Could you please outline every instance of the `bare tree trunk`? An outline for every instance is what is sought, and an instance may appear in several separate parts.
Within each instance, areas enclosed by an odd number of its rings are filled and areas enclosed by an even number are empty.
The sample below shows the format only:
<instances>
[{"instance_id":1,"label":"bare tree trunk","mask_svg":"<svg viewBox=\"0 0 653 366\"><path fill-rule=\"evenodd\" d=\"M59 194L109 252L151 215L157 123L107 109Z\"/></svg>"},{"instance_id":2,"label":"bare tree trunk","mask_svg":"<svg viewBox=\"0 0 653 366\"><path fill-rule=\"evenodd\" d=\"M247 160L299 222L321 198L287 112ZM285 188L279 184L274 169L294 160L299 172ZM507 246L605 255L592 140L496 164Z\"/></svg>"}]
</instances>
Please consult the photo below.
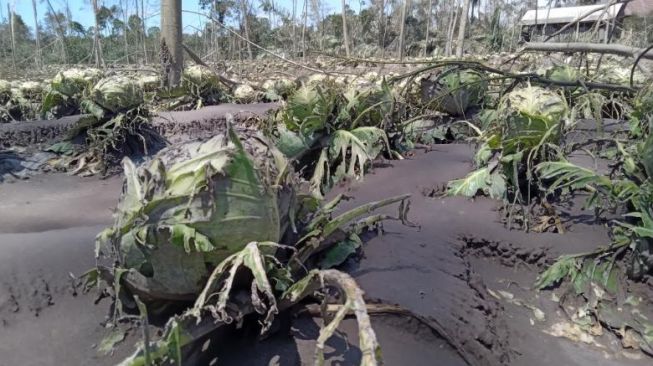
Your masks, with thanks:
<instances>
[{"instance_id":1,"label":"bare tree trunk","mask_svg":"<svg viewBox=\"0 0 653 366\"><path fill-rule=\"evenodd\" d=\"M245 39L248 41L250 41L248 21L248 13L246 1L248 0L240 0L241 11L242 15L242 25L244 29ZM253 60L253 54L250 43L246 42L249 60Z\"/></svg>"},{"instance_id":2,"label":"bare tree trunk","mask_svg":"<svg viewBox=\"0 0 653 366\"><path fill-rule=\"evenodd\" d=\"M52 5L50 0L46 0L50 11L55 20L57 24L57 29L61 43L62 49L62 63L65 64L67 63L67 51L65 34L64 29L60 20Z\"/></svg>"},{"instance_id":3,"label":"bare tree trunk","mask_svg":"<svg viewBox=\"0 0 653 366\"><path fill-rule=\"evenodd\" d=\"M305 62L306 52L306 38L307 16L307 9L308 3L307 5L307 0L304 0L303 11L303 16L302 37L302 58Z\"/></svg>"},{"instance_id":4,"label":"bare tree trunk","mask_svg":"<svg viewBox=\"0 0 653 366\"><path fill-rule=\"evenodd\" d=\"M40 28L38 22L38 17L37 13L36 0L32 0L32 4L34 20L35 36L36 46L35 61L37 68L41 68L43 64L42 59L40 39Z\"/></svg>"},{"instance_id":5,"label":"bare tree trunk","mask_svg":"<svg viewBox=\"0 0 653 366\"><path fill-rule=\"evenodd\" d=\"M407 8L407 4L409 0L404 0L402 4L400 19L400 25L399 48L399 60L403 60L404 56L404 52L405 32L406 12Z\"/></svg>"},{"instance_id":6,"label":"bare tree trunk","mask_svg":"<svg viewBox=\"0 0 653 366\"><path fill-rule=\"evenodd\" d=\"M161 0L161 61L163 69L163 76L162 81L164 86L169 87L174 87L179 85L183 66L182 26L181 11L181 0Z\"/></svg>"},{"instance_id":7,"label":"bare tree trunk","mask_svg":"<svg viewBox=\"0 0 653 366\"><path fill-rule=\"evenodd\" d=\"M12 60L12 64L14 72L17 72L16 57L16 52L15 29L15 14L13 10L8 3L7 5L9 17L10 24L11 40Z\"/></svg>"},{"instance_id":8,"label":"bare tree trunk","mask_svg":"<svg viewBox=\"0 0 653 366\"><path fill-rule=\"evenodd\" d=\"M379 46L383 51L385 47L385 2L384 0L380 0L379 13Z\"/></svg>"},{"instance_id":9,"label":"bare tree trunk","mask_svg":"<svg viewBox=\"0 0 653 366\"><path fill-rule=\"evenodd\" d=\"M92 4L94 13L95 24L94 31L94 43L95 63L96 67L106 67L104 62L102 46L100 37L100 33L98 17L98 12L99 10L97 4L97 0L92 0Z\"/></svg>"},{"instance_id":10,"label":"bare tree trunk","mask_svg":"<svg viewBox=\"0 0 653 366\"><path fill-rule=\"evenodd\" d=\"M323 45L324 35L324 22L322 21L322 17L320 7L320 0L311 0L311 4L315 13L316 17L316 26L319 27L320 35L319 39L318 40L320 51L324 49Z\"/></svg>"},{"instance_id":11,"label":"bare tree trunk","mask_svg":"<svg viewBox=\"0 0 653 366\"><path fill-rule=\"evenodd\" d=\"M148 64L147 40L147 35L145 25L145 19L144 4L143 0L141 0L141 15L142 37L142 41L144 57L144 64ZM181 25L181 21L179 21L180 26ZM180 41L181 43L181 39L180 37ZM181 14L181 9L180 12ZM182 46L177 46L180 47Z\"/></svg>"},{"instance_id":12,"label":"bare tree trunk","mask_svg":"<svg viewBox=\"0 0 653 366\"><path fill-rule=\"evenodd\" d=\"M123 20L123 31L124 51L124 55L126 62L129 66L130 63L129 56L129 44L127 34L127 30L128 18L127 16L128 2L129 1L125 0L123 5L122 0L121 0L120 5L121 3L121 8Z\"/></svg>"},{"instance_id":13,"label":"bare tree trunk","mask_svg":"<svg viewBox=\"0 0 653 366\"><path fill-rule=\"evenodd\" d=\"M9 58L8 57L7 51L8 47L6 45L6 38L3 36L5 35L0 35L0 49L2 53L2 57L5 59ZM0 19L4 19L4 16L2 6L0 6Z\"/></svg>"},{"instance_id":14,"label":"bare tree trunk","mask_svg":"<svg viewBox=\"0 0 653 366\"><path fill-rule=\"evenodd\" d=\"M426 18L425 44L424 47L423 56L426 56L429 43L429 39L430 27L432 19L431 20L432 12L432 4L433 0L429 0L428 4L428 8Z\"/></svg>"},{"instance_id":15,"label":"bare tree trunk","mask_svg":"<svg viewBox=\"0 0 653 366\"><path fill-rule=\"evenodd\" d=\"M297 0L292 0L292 8L293 6L292 13L292 48L293 58L296 57L297 50L296 45L297 44L296 39L296 14Z\"/></svg>"},{"instance_id":16,"label":"bare tree trunk","mask_svg":"<svg viewBox=\"0 0 653 366\"><path fill-rule=\"evenodd\" d=\"M471 0L464 0L464 4L460 18L460 22L458 34L458 38L456 48L456 56L460 58L463 56L464 44L467 23L469 16L469 12L470 4Z\"/></svg>"},{"instance_id":17,"label":"bare tree trunk","mask_svg":"<svg viewBox=\"0 0 653 366\"><path fill-rule=\"evenodd\" d=\"M455 26L457 22L459 9L457 5L452 10L453 14L450 16L450 20L447 31L447 41L445 49L445 55L448 56L452 55L454 33Z\"/></svg>"},{"instance_id":18,"label":"bare tree trunk","mask_svg":"<svg viewBox=\"0 0 653 366\"><path fill-rule=\"evenodd\" d=\"M348 34L347 26L346 13L346 0L342 0L342 17L343 35L345 46L346 56L349 57L350 55L349 39Z\"/></svg>"},{"instance_id":19,"label":"bare tree trunk","mask_svg":"<svg viewBox=\"0 0 653 366\"><path fill-rule=\"evenodd\" d=\"M627 57L636 57L644 51L643 49L617 44L590 43L580 42L555 43L553 42L529 42L524 45L524 50L531 51L554 52L577 53L576 52L606 54L612 54ZM643 55L642 58L652 60L653 58L653 51L650 51Z\"/></svg>"}]
</instances>

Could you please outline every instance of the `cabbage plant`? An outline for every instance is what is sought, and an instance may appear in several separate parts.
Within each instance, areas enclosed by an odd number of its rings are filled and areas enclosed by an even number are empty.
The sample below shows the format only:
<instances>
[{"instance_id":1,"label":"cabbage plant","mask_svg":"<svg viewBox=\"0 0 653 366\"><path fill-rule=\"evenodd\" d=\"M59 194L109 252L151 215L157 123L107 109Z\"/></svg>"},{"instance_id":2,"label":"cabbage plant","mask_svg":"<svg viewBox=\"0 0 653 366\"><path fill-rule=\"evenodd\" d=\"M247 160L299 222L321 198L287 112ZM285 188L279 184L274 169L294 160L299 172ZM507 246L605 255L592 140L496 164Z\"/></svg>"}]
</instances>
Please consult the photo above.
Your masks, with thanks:
<instances>
[{"instance_id":1,"label":"cabbage plant","mask_svg":"<svg viewBox=\"0 0 653 366\"><path fill-rule=\"evenodd\" d=\"M553 91L539 87L529 86L511 91L501 99L497 113L500 120L503 151L504 155L532 149L545 142L557 143L560 137L560 133L564 125L564 118L569 114L569 109L565 100L561 95Z\"/></svg>"},{"instance_id":2,"label":"cabbage plant","mask_svg":"<svg viewBox=\"0 0 653 366\"><path fill-rule=\"evenodd\" d=\"M217 136L203 143L188 143L165 149L150 162L137 169L130 159L124 160L125 187L120 203L117 208L115 225L100 234L98 241L101 246L114 255L119 266L133 271L125 275L125 281L132 291L147 299L172 300L198 295L212 268L251 242L278 242L289 221L288 217L294 189L286 183L287 161L274 147L253 136L242 141L232 132Z\"/></svg>"},{"instance_id":3,"label":"cabbage plant","mask_svg":"<svg viewBox=\"0 0 653 366\"><path fill-rule=\"evenodd\" d=\"M86 94L81 103L84 110L88 115L82 116L77 122L67 133L66 139L52 146L50 150L66 155L54 163L76 174L90 175L100 173L104 173L118 165L123 156L128 156L145 153L164 144L163 140L149 125L149 111L144 106L143 92L137 81L127 77L113 76L102 79Z\"/></svg>"},{"instance_id":4,"label":"cabbage plant","mask_svg":"<svg viewBox=\"0 0 653 366\"><path fill-rule=\"evenodd\" d=\"M481 106L488 89L488 84L486 75L481 72L469 69L462 69L454 68L421 80L422 98L422 103L427 105L439 111L455 116L462 116L469 108Z\"/></svg>"},{"instance_id":5,"label":"cabbage plant","mask_svg":"<svg viewBox=\"0 0 653 366\"><path fill-rule=\"evenodd\" d=\"M44 96L41 114L45 117L49 115L57 118L68 115L78 114L80 111L80 104L84 94L88 92L103 75L102 71L94 68L73 68L58 72L49 84L47 93Z\"/></svg>"}]
</instances>

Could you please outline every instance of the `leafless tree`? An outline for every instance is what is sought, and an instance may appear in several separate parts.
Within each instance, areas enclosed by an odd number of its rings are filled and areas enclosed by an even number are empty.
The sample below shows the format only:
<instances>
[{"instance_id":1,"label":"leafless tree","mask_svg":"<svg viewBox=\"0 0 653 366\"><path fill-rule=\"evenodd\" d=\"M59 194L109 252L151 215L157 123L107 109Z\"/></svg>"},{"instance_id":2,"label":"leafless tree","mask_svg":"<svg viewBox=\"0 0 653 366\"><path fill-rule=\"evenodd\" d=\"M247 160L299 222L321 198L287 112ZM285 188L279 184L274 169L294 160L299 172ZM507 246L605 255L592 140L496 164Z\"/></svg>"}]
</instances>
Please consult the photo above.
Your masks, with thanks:
<instances>
[{"instance_id":1,"label":"leafless tree","mask_svg":"<svg viewBox=\"0 0 653 366\"><path fill-rule=\"evenodd\" d=\"M406 17L407 5L409 0L404 0L402 3L400 19L400 25L399 48L399 60L403 60L404 56L405 40L405 29Z\"/></svg>"},{"instance_id":2,"label":"leafless tree","mask_svg":"<svg viewBox=\"0 0 653 366\"><path fill-rule=\"evenodd\" d=\"M182 24L181 9L181 0L161 0L161 61L163 68L163 86L172 87L179 85L183 68Z\"/></svg>"},{"instance_id":3,"label":"leafless tree","mask_svg":"<svg viewBox=\"0 0 653 366\"><path fill-rule=\"evenodd\" d=\"M347 26L346 7L346 0L342 0L342 18L343 36L345 45L346 55L348 58L350 55L350 50L348 32Z\"/></svg>"},{"instance_id":4,"label":"leafless tree","mask_svg":"<svg viewBox=\"0 0 653 366\"><path fill-rule=\"evenodd\" d=\"M38 21L38 17L36 4L36 0L32 0L32 6L34 19L35 37L36 44L35 57L35 62L37 67L42 67L43 64L41 51L40 34L40 29Z\"/></svg>"},{"instance_id":5,"label":"leafless tree","mask_svg":"<svg viewBox=\"0 0 653 366\"><path fill-rule=\"evenodd\" d=\"M92 4L93 8L95 24L93 36L93 51L95 58L95 63L96 67L105 67L101 40L100 35L100 31L98 15L99 10L97 0L92 0Z\"/></svg>"},{"instance_id":6,"label":"leafless tree","mask_svg":"<svg viewBox=\"0 0 653 366\"><path fill-rule=\"evenodd\" d=\"M469 16L469 12L471 0L464 0L462 11L460 17L460 21L458 33L458 38L456 48L456 56L460 58L463 56L464 44L466 29L467 24Z\"/></svg>"}]
</instances>

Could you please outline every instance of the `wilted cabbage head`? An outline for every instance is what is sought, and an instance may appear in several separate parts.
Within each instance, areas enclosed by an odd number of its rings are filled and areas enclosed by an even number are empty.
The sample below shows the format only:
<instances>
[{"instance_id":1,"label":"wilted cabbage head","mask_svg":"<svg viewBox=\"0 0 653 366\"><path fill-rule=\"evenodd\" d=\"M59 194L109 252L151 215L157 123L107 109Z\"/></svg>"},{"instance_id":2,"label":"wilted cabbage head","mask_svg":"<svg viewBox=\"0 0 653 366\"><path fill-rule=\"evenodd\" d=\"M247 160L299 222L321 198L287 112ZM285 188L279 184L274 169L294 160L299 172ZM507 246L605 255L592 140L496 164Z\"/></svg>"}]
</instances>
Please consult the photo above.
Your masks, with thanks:
<instances>
[{"instance_id":1,"label":"wilted cabbage head","mask_svg":"<svg viewBox=\"0 0 653 366\"><path fill-rule=\"evenodd\" d=\"M138 79L138 83L141 88L146 92L150 92L154 91L159 87L161 83L161 79L158 75L152 74L153 75L148 75L140 76Z\"/></svg>"},{"instance_id":2,"label":"wilted cabbage head","mask_svg":"<svg viewBox=\"0 0 653 366\"><path fill-rule=\"evenodd\" d=\"M568 106L564 98L559 94L553 91L539 87L528 87L514 90L503 97L497 111L497 117L504 122L502 126L503 143L504 153L508 154L513 153L521 149L529 149L534 147L544 140L549 141L557 141L563 123L569 112Z\"/></svg>"},{"instance_id":3,"label":"wilted cabbage head","mask_svg":"<svg viewBox=\"0 0 653 366\"><path fill-rule=\"evenodd\" d=\"M577 68L572 67L568 65L556 65L546 70L545 75L546 78L554 81L565 82L574 82L581 78L581 74Z\"/></svg>"},{"instance_id":4,"label":"wilted cabbage head","mask_svg":"<svg viewBox=\"0 0 653 366\"><path fill-rule=\"evenodd\" d=\"M308 77L306 83L304 84L309 85L321 85L327 81L328 80L328 76L324 74L320 73L316 74L313 74Z\"/></svg>"},{"instance_id":5,"label":"wilted cabbage head","mask_svg":"<svg viewBox=\"0 0 653 366\"><path fill-rule=\"evenodd\" d=\"M262 84L262 88L264 91L267 99L272 100L276 100L286 98L296 89L295 83L291 80L284 78L279 79L271 79L267 80Z\"/></svg>"},{"instance_id":6,"label":"wilted cabbage head","mask_svg":"<svg viewBox=\"0 0 653 366\"><path fill-rule=\"evenodd\" d=\"M240 84L235 88L234 92L234 96L235 100L241 103L252 103L258 99L258 93L252 86L245 84Z\"/></svg>"},{"instance_id":7,"label":"wilted cabbage head","mask_svg":"<svg viewBox=\"0 0 653 366\"><path fill-rule=\"evenodd\" d=\"M633 101L633 109L632 116L639 120L640 122L649 123L653 122L653 83L649 83L639 91Z\"/></svg>"},{"instance_id":8,"label":"wilted cabbage head","mask_svg":"<svg viewBox=\"0 0 653 366\"><path fill-rule=\"evenodd\" d=\"M442 112L456 116L463 115L469 108L481 105L488 88L488 84L485 74L474 70L457 68L446 70L440 74L435 74L421 81L422 98L422 102Z\"/></svg>"},{"instance_id":9,"label":"wilted cabbage head","mask_svg":"<svg viewBox=\"0 0 653 366\"><path fill-rule=\"evenodd\" d=\"M204 142L193 142L172 146L163 150L150 162L138 168L127 158L124 162L125 183L122 196L118 205L114 225L97 236L98 243L110 260L116 261L121 268L133 270L125 279L127 284L139 282L149 290L138 294L146 300L159 299L173 300L200 292L212 268L228 256L240 250L253 241L279 241L289 221L288 216L294 192L285 178L288 167L287 162L279 152L261 136L243 136L242 141L231 129Z\"/></svg>"},{"instance_id":10,"label":"wilted cabbage head","mask_svg":"<svg viewBox=\"0 0 653 366\"><path fill-rule=\"evenodd\" d=\"M339 116L339 120L345 117L352 121L356 120L356 126L379 126L385 118L391 114L394 104L394 94L388 87L376 84L369 83L364 85L352 85L342 94L346 103L340 111Z\"/></svg>"},{"instance_id":11,"label":"wilted cabbage head","mask_svg":"<svg viewBox=\"0 0 653 366\"><path fill-rule=\"evenodd\" d=\"M596 74L596 80L600 82L611 84L630 85L631 65L622 65L621 63L614 60L607 60L601 63L601 67ZM641 85L647 82L647 77L642 72L636 72L633 76L633 81L635 85Z\"/></svg>"},{"instance_id":12,"label":"wilted cabbage head","mask_svg":"<svg viewBox=\"0 0 653 366\"><path fill-rule=\"evenodd\" d=\"M32 101L40 101L42 97L43 90L43 86L39 82L31 81L27 81L20 84L19 89L19 93L22 98Z\"/></svg>"},{"instance_id":13,"label":"wilted cabbage head","mask_svg":"<svg viewBox=\"0 0 653 366\"><path fill-rule=\"evenodd\" d=\"M204 91L206 89L219 88L220 83L217 75L210 69L204 66L200 65L192 65L184 70L183 75L183 84L186 88L193 87L197 88L201 91Z\"/></svg>"},{"instance_id":14,"label":"wilted cabbage head","mask_svg":"<svg viewBox=\"0 0 653 366\"><path fill-rule=\"evenodd\" d=\"M11 83L5 80L0 80L0 104L4 104L8 102L11 98L12 93L11 90Z\"/></svg>"},{"instance_id":15,"label":"wilted cabbage head","mask_svg":"<svg viewBox=\"0 0 653 366\"><path fill-rule=\"evenodd\" d=\"M85 69L74 68L66 70L57 73L51 82L51 89L69 97L80 95L85 90L93 86L93 84L99 80L103 72L97 69L89 68Z\"/></svg>"},{"instance_id":16,"label":"wilted cabbage head","mask_svg":"<svg viewBox=\"0 0 653 366\"><path fill-rule=\"evenodd\" d=\"M122 76L112 76L101 80L91 89L91 100L104 109L114 113L122 112L137 107L143 103L143 91L134 79Z\"/></svg>"}]
</instances>

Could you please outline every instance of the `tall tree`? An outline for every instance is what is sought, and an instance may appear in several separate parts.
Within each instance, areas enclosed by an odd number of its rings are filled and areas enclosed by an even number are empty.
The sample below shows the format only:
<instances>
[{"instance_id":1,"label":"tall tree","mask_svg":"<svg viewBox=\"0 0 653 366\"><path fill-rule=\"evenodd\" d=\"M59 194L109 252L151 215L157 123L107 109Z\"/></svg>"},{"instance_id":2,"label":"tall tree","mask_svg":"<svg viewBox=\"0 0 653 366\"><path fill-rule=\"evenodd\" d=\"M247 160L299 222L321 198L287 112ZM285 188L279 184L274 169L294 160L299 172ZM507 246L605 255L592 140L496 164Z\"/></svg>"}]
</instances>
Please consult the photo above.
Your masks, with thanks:
<instances>
[{"instance_id":1,"label":"tall tree","mask_svg":"<svg viewBox=\"0 0 653 366\"><path fill-rule=\"evenodd\" d=\"M174 87L179 85L183 67L182 25L181 8L181 0L161 0L161 61L163 69L163 85L169 87Z\"/></svg>"},{"instance_id":2,"label":"tall tree","mask_svg":"<svg viewBox=\"0 0 653 366\"><path fill-rule=\"evenodd\" d=\"M303 16L302 37L302 59L305 60L306 54L306 38L307 18L307 9L308 11L307 4L307 0L304 0L303 5Z\"/></svg>"},{"instance_id":3,"label":"tall tree","mask_svg":"<svg viewBox=\"0 0 653 366\"><path fill-rule=\"evenodd\" d=\"M42 67L43 63L42 62L42 58L40 42L40 29L38 21L37 9L36 4L36 0L32 0L32 5L34 20L35 37L36 45L35 59L37 67Z\"/></svg>"},{"instance_id":4,"label":"tall tree","mask_svg":"<svg viewBox=\"0 0 653 366\"><path fill-rule=\"evenodd\" d=\"M61 50L62 64L66 64L68 59L67 54L67 45L65 31L59 13L55 12L50 0L46 0L51 16L53 17L56 23L57 27L56 27L58 35L60 40L61 46Z\"/></svg>"},{"instance_id":5,"label":"tall tree","mask_svg":"<svg viewBox=\"0 0 653 366\"><path fill-rule=\"evenodd\" d=\"M403 61L404 55L404 51L405 45L404 47L405 39L405 28L407 8L407 4L409 0L404 0L402 4L401 10L400 23L399 49L399 59Z\"/></svg>"},{"instance_id":6,"label":"tall tree","mask_svg":"<svg viewBox=\"0 0 653 366\"><path fill-rule=\"evenodd\" d=\"M249 17L247 4L247 0L240 0L241 16L241 24L244 29L244 35L246 40L247 40L246 44L248 53L248 57L251 61L253 58L253 54L250 42L251 41L250 36L250 32L248 19Z\"/></svg>"},{"instance_id":7,"label":"tall tree","mask_svg":"<svg viewBox=\"0 0 653 366\"><path fill-rule=\"evenodd\" d=\"M347 24L347 18L346 14L347 14L346 0L342 0L342 18L343 36L345 45L346 55L348 58L350 55L350 50L348 33Z\"/></svg>"},{"instance_id":8,"label":"tall tree","mask_svg":"<svg viewBox=\"0 0 653 366\"><path fill-rule=\"evenodd\" d=\"M466 28L469 15L469 11L471 2L471 0L464 0L463 8L460 17L460 22L458 34L458 38L456 48L456 57L462 57L463 55L465 34L466 32Z\"/></svg>"},{"instance_id":9,"label":"tall tree","mask_svg":"<svg viewBox=\"0 0 653 366\"><path fill-rule=\"evenodd\" d=\"M129 45L127 33L127 21L128 5L129 5L127 0L121 0L120 5L121 3L121 12L123 20L122 30L124 49L124 58L127 64L131 63L130 62L129 57Z\"/></svg>"},{"instance_id":10,"label":"tall tree","mask_svg":"<svg viewBox=\"0 0 653 366\"><path fill-rule=\"evenodd\" d=\"M104 60L102 46L100 36L100 31L99 10L97 0L92 0L92 5L93 7L95 24L93 36L94 40L93 45L93 50L95 58L95 63L96 67L104 67Z\"/></svg>"},{"instance_id":11,"label":"tall tree","mask_svg":"<svg viewBox=\"0 0 653 366\"><path fill-rule=\"evenodd\" d=\"M292 25L292 53L292 57L296 57L297 50L296 45L296 16L297 0L292 0L292 21L291 19Z\"/></svg>"},{"instance_id":12,"label":"tall tree","mask_svg":"<svg viewBox=\"0 0 653 366\"><path fill-rule=\"evenodd\" d=\"M144 63L146 64L148 63L147 40L147 35L145 25L145 18L146 20L145 13L144 2L145 1L141 0L140 4L141 6L141 18L142 22L141 23L142 41L144 57ZM181 24L181 21L178 23Z\"/></svg>"},{"instance_id":13,"label":"tall tree","mask_svg":"<svg viewBox=\"0 0 653 366\"><path fill-rule=\"evenodd\" d=\"M16 61L16 46L15 23L15 12L11 8L9 2L7 5L10 24L11 40L12 59L12 63L14 71L15 72L17 71L16 66L17 68Z\"/></svg>"},{"instance_id":14,"label":"tall tree","mask_svg":"<svg viewBox=\"0 0 653 366\"><path fill-rule=\"evenodd\" d=\"M432 10L433 0L428 0L428 8L426 16L426 22L425 39L425 43L423 52L424 56L426 56L429 43L430 27L432 21L431 17L432 15Z\"/></svg>"}]
</instances>

